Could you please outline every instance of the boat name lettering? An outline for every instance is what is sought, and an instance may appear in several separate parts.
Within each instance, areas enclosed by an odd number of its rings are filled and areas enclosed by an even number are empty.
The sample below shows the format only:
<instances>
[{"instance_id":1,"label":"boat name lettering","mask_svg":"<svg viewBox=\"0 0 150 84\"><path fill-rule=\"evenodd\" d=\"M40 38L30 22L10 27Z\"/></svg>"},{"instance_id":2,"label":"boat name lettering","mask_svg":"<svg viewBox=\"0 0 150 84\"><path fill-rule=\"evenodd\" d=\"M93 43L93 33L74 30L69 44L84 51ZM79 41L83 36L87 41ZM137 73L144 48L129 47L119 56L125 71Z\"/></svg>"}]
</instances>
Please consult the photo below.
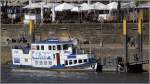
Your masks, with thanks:
<instances>
[{"instance_id":1,"label":"boat name lettering","mask_svg":"<svg viewBox=\"0 0 150 84\"><path fill-rule=\"evenodd\" d=\"M52 54L49 52L32 52L32 55L33 59L47 59L52 60L52 56L49 56Z\"/></svg>"}]
</instances>

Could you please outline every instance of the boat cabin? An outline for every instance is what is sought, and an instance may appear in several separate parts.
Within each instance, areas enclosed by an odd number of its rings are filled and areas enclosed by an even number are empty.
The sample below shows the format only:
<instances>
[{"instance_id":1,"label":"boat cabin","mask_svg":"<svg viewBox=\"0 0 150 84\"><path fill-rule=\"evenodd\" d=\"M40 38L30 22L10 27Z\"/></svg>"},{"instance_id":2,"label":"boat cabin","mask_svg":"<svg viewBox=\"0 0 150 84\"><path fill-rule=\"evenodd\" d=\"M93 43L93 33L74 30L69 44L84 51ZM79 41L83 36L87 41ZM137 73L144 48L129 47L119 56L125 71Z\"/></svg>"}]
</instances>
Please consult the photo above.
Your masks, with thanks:
<instances>
[{"instance_id":1,"label":"boat cabin","mask_svg":"<svg viewBox=\"0 0 150 84\"><path fill-rule=\"evenodd\" d=\"M48 39L48 40L37 42L32 43L30 50L28 47L28 50L19 48L15 49L12 49L12 56L13 64L16 65L26 65L34 67L53 68L59 68L70 67L84 64L89 63L91 63L91 61L90 61L93 57L88 54L81 53L77 53L77 49L76 46L74 46L72 41L62 41L55 39ZM28 53L24 53L24 50L28 51Z\"/></svg>"}]
</instances>

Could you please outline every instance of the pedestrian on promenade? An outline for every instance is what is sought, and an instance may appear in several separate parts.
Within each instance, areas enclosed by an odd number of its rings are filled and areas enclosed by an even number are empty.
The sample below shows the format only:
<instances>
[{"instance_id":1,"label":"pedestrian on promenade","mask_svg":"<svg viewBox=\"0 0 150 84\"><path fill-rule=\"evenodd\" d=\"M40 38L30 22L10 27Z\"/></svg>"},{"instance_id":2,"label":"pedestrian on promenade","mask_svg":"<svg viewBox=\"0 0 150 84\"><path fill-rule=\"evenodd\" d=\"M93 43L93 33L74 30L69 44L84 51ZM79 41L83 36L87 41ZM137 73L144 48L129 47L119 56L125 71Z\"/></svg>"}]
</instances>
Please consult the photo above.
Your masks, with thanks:
<instances>
[{"instance_id":1,"label":"pedestrian on promenade","mask_svg":"<svg viewBox=\"0 0 150 84\"><path fill-rule=\"evenodd\" d=\"M134 37L131 37L130 41L130 45L131 47L135 47L135 41Z\"/></svg>"}]
</instances>

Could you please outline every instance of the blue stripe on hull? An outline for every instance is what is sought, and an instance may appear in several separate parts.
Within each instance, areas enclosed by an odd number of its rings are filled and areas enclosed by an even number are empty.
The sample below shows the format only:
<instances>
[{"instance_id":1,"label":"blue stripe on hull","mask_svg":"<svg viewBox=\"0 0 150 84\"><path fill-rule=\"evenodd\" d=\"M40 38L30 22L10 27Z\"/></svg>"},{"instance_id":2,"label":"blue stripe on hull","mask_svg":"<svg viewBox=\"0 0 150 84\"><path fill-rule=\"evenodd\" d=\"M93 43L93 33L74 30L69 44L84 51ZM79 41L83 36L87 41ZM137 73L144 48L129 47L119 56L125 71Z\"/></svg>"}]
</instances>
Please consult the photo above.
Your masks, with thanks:
<instances>
[{"instance_id":1,"label":"blue stripe on hull","mask_svg":"<svg viewBox=\"0 0 150 84\"><path fill-rule=\"evenodd\" d=\"M92 64L95 64L93 63L84 63L86 64L82 64L73 66L69 66L66 68L70 68L81 69L89 67L91 67Z\"/></svg>"},{"instance_id":2,"label":"blue stripe on hull","mask_svg":"<svg viewBox=\"0 0 150 84\"><path fill-rule=\"evenodd\" d=\"M76 58L76 55L70 55L69 54L68 59L72 58Z\"/></svg>"},{"instance_id":3,"label":"blue stripe on hull","mask_svg":"<svg viewBox=\"0 0 150 84\"><path fill-rule=\"evenodd\" d=\"M63 63L62 65L55 65L51 67L48 68L51 68L55 69L64 68L65 67Z\"/></svg>"}]
</instances>

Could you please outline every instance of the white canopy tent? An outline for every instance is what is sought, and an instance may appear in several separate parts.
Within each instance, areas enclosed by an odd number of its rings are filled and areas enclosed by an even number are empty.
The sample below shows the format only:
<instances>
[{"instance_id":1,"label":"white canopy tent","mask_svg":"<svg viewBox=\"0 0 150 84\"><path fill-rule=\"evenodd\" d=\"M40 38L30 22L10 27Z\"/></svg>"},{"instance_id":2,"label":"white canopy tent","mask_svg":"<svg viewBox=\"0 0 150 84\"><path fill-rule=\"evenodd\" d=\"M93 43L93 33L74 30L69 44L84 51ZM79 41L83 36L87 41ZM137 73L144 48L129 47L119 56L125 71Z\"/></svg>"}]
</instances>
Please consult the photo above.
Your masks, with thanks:
<instances>
[{"instance_id":1,"label":"white canopy tent","mask_svg":"<svg viewBox=\"0 0 150 84\"><path fill-rule=\"evenodd\" d=\"M93 6L95 10L107 10L107 6L105 4L98 2L95 3L91 5Z\"/></svg>"},{"instance_id":2,"label":"white canopy tent","mask_svg":"<svg viewBox=\"0 0 150 84\"><path fill-rule=\"evenodd\" d=\"M75 7L70 10L73 12L80 12L80 11L79 7Z\"/></svg>"},{"instance_id":3,"label":"white canopy tent","mask_svg":"<svg viewBox=\"0 0 150 84\"><path fill-rule=\"evenodd\" d=\"M80 10L83 11L93 10L95 8L93 6L86 3L84 3L80 5Z\"/></svg>"},{"instance_id":4,"label":"white canopy tent","mask_svg":"<svg viewBox=\"0 0 150 84\"><path fill-rule=\"evenodd\" d=\"M134 2L129 2L131 3L121 3L121 8L135 8L136 6Z\"/></svg>"},{"instance_id":5,"label":"white canopy tent","mask_svg":"<svg viewBox=\"0 0 150 84\"><path fill-rule=\"evenodd\" d=\"M53 9L56 11L61 11L70 10L75 7L74 5L67 3L63 3L58 5Z\"/></svg>"},{"instance_id":6,"label":"white canopy tent","mask_svg":"<svg viewBox=\"0 0 150 84\"><path fill-rule=\"evenodd\" d=\"M58 5L60 4L58 3L48 3L44 5L44 8L53 8Z\"/></svg>"},{"instance_id":7,"label":"white canopy tent","mask_svg":"<svg viewBox=\"0 0 150 84\"><path fill-rule=\"evenodd\" d=\"M107 5L107 9L110 10L117 10L118 6L118 3L116 2L112 2L108 4Z\"/></svg>"},{"instance_id":8,"label":"white canopy tent","mask_svg":"<svg viewBox=\"0 0 150 84\"><path fill-rule=\"evenodd\" d=\"M41 8L41 4L42 5L46 4L43 2L39 2L41 3L30 3L30 4L23 7L24 8L30 9Z\"/></svg>"},{"instance_id":9,"label":"white canopy tent","mask_svg":"<svg viewBox=\"0 0 150 84\"><path fill-rule=\"evenodd\" d=\"M51 8L51 9L55 7L55 6L59 4L57 3L47 3L43 2L35 3L30 2L29 5L28 5L22 8L32 9L39 8L41 9L41 13L40 16L41 14L40 20L41 18L41 24L43 21L44 14L43 9L46 8ZM55 17L55 13L52 13L53 16L52 19L56 18ZM30 16L29 14L28 16ZM53 11L52 10L52 12L53 12ZM37 16L36 15L36 17L37 17ZM38 17L39 17L39 16L38 15Z\"/></svg>"},{"instance_id":10,"label":"white canopy tent","mask_svg":"<svg viewBox=\"0 0 150 84\"><path fill-rule=\"evenodd\" d=\"M141 4L136 8L150 8L150 0L149 2Z\"/></svg>"},{"instance_id":11,"label":"white canopy tent","mask_svg":"<svg viewBox=\"0 0 150 84\"><path fill-rule=\"evenodd\" d=\"M22 8L32 9L39 8L41 8L41 4L44 8L53 8L55 6L59 5L59 3L50 3L41 2L37 3L32 3Z\"/></svg>"}]
</instances>

